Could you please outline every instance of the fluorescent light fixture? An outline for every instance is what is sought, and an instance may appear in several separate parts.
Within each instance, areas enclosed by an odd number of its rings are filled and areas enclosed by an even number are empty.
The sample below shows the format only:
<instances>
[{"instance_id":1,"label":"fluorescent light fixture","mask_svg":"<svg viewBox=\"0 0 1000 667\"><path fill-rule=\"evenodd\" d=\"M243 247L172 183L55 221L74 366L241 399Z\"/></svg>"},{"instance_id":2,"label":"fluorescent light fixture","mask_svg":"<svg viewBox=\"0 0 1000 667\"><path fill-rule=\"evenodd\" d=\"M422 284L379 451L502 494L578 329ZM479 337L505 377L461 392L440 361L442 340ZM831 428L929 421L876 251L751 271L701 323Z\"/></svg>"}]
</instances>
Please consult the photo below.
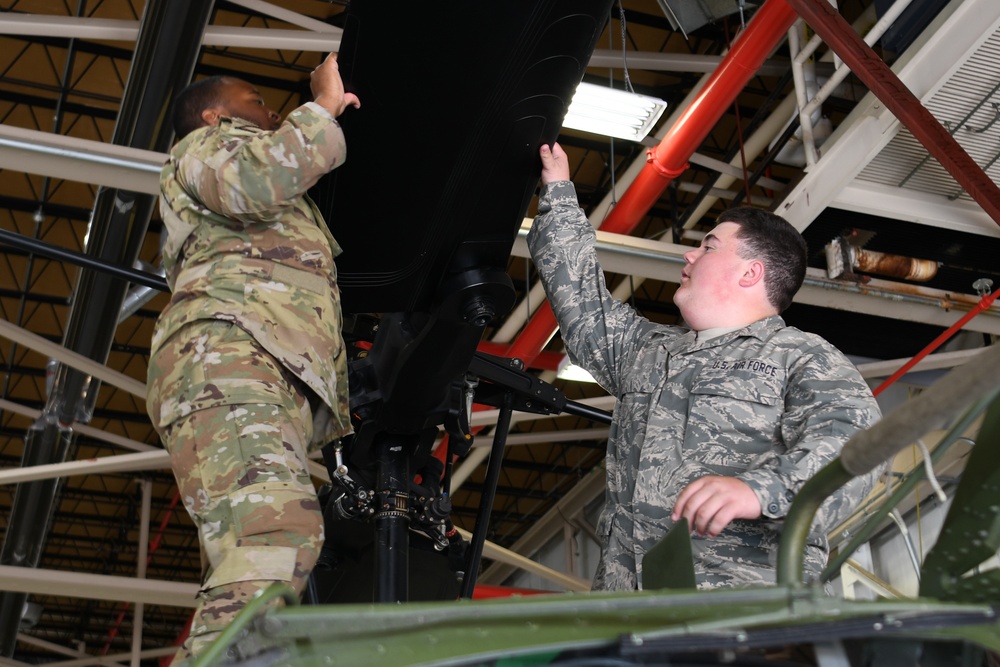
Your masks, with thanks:
<instances>
[{"instance_id":1,"label":"fluorescent light fixture","mask_svg":"<svg viewBox=\"0 0 1000 667\"><path fill-rule=\"evenodd\" d=\"M665 101L655 98L587 83L580 83L572 100L563 122L563 127L640 142L651 130L662 114L667 105Z\"/></svg>"},{"instance_id":2,"label":"fluorescent light fixture","mask_svg":"<svg viewBox=\"0 0 1000 667\"><path fill-rule=\"evenodd\" d=\"M587 371L571 362L568 355L564 355L557 368L557 377L564 380L596 383L596 380Z\"/></svg>"}]
</instances>

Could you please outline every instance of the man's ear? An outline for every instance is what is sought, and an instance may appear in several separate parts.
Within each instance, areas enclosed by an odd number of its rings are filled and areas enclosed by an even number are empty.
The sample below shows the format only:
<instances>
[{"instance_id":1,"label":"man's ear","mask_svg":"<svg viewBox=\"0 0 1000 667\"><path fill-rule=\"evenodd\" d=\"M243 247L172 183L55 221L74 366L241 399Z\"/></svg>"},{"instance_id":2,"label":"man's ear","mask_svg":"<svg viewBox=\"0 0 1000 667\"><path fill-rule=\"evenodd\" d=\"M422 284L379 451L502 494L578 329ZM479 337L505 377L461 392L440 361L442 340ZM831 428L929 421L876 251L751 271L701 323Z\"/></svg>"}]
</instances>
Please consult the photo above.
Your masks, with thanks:
<instances>
[{"instance_id":1,"label":"man's ear","mask_svg":"<svg viewBox=\"0 0 1000 667\"><path fill-rule=\"evenodd\" d=\"M764 263L760 260L751 260L747 265L744 273L740 278L739 283L741 287L750 287L758 283L763 279L765 270Z\"/></svg>"},{"instance_id":2,"label":"man's ear","mask_svg":"<svg viewBox=\"0 0 1000 667\"><path fill-rule=\"evenodd\" d=\"M220 107L210 107L203 110L200 115L205 126L212 126L216 125L223 114L223 109Z\"/></svg>"}]
</instances>

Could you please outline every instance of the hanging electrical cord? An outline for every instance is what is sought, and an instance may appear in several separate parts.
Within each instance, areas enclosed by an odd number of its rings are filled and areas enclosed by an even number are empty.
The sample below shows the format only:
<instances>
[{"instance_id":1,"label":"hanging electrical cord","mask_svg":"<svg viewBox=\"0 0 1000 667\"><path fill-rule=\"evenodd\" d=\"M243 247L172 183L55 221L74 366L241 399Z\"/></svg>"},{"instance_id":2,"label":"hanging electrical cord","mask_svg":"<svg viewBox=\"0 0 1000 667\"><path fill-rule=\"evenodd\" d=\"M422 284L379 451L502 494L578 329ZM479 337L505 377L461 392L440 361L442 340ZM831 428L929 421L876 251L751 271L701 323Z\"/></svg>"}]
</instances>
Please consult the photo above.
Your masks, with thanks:
<instances>
[{"instance_id":1,"label":"hanging electrical cord","mask_svg":"<svg viewBox=\"0 0 1000 667\"><path fill-rule=\"evenodd\" d=\"M907 527L902 517L897 509L893 509L889 515L899 529L906 548L914 568L917 581L920 582L921 572L921 565Z\"/></svg>"},{"instance_id":2,"label":"hanging electrical cord","mask_svg":"<svg viewBox=\"0 0 1000 667\"><path fill-rule=\"evenodd\" d=\"M923 455L923 464L928 481L935 493L939 501L943 503L947 501L947 497L935 475L930 459L930 452L922 439L918 439L917 443Z\"/></svg>"}]
</instances>

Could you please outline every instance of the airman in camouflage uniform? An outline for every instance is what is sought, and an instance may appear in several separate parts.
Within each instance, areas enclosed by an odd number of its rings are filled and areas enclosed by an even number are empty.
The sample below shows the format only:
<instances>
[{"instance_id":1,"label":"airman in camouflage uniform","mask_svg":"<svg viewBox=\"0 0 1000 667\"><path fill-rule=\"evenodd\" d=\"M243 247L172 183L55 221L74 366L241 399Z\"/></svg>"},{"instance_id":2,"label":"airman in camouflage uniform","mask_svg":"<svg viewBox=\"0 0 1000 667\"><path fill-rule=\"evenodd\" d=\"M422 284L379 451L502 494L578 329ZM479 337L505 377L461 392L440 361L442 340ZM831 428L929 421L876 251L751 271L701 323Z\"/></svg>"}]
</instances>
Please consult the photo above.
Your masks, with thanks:
<instances>
[{"instance_id":1,"label":"airman in camouflage uniform","mask_svg":"<svg viewBox=\"0 0 1000 667\"><path fill-rule=\"evenodd\" d=\"M359 100L345 91L332 55L311 74L315 100L295 109L283 120L265 107L259 93L245 81L222 77L200 81L182 92L174 105L178 140L161 174L161 212L167 233L162 256L172 297L158 320L151 345L147 410L168 451L182 498L199 531L207 567L188 641L178 654L179 661L200 653L255 593L277 580L301 591L323 544L323 520L306 461L308 453L351 432L342 320L334 259L341 250L306 192L321 176L344 163L347 145L336 117Z\"/></svg>"},{"instance_id":2,"label":"airman in camouflage uniform","mask_svg":"<svg viewBox=\"0 0 1000 667\"><path fill-rule=\"evenodd\" d=\"M594 589L641 589L643 556L682 516L692 527L696 582L700 588L773 584L783 518L802 483L835 458L852 434L873 424L881 415L869 388L849 360L821 337L787 326L777 314L789 305L805 274L806 250L800 235L780 217L750 208L727 211L699 248L685 254L686 266L675 300L688 327L654 324L611 296L596 257L594 230L581 209L559 144L541 149L543 167L539 211L528 237L530 252L557 318L568 355L618 399L607 446L607 494L599 528L603 543ZM827 532L848 516L872 488L879 470L851 482L821 506L808 538L805 561L807 579L816 579L828 558ZM785 237L784 246L761 250L776 240L757 245L744 236ZM751 230L762 223L767 233Z\"/></svg>"}]
</instances>

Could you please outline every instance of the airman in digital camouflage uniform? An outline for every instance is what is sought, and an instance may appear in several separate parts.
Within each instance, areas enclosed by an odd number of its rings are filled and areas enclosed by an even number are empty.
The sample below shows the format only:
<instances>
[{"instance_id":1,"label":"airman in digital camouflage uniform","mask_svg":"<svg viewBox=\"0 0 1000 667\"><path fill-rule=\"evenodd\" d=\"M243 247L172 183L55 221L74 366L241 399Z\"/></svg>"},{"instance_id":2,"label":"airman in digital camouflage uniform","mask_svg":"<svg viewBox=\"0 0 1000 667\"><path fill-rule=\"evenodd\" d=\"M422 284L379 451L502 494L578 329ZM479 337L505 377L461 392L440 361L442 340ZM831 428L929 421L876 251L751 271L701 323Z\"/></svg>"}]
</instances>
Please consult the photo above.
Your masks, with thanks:
<instances>
[{"instance_id":1,"label":"airman in digital camouflage uniform","mask_svg":"<svg viewBox=\"0 0 1000 667\"><path fill-rule=\"evenodd\" d=\"M207 567L188 640L175 659L180 661L199 654L257 591L275 582L287 582L300 592L316 561L324 538L321 512L306 464L307 453L351 432L341 311L334 259L341 250L306 191L325 174L345 162L346 141L336 118L349 106L360 106L357 97L344 91L334 55L329 57L310 75L314 100L292 111L284 121L266 106L255 87L236 78L214 77L191 84L175 101L174 124L179 139L162 171L160 208L167 233L162 256L172 297L155 326L148 377L148 412L168 451L183 501L197 526Z\"/></svg>"},{"instance_id":2,"label":"airman in digital camouflage uniform","mask_svg":"<svg viewBox=\"0 0 1000 667\"><path fill-rule=\"evenodd\" d=\"M618 399L607 446L607 494L599 528L603 543L594 589L641 589L643 555L683 516L691 526L697 585L701 588L773 584L782 521L794 496L806 480L836 457L852 434L873 424L881 414L870 390L850 361L822 338L785 325L779 314L790 304L806 273L806 245L800 234L781 217L749 207L726 211L698 248L688 252L675 298L686 327L655 324L611 297L595 254L595 231L578 205L563 148L541 146L542 176L539 211L528 237L531 255L558 320L568 355ZM852 481L823 505L812 527L805 553L806 578L815 580L828 559L827 532L845 519L872 488L878 472Z\"/></svg>"}]
</instances>

